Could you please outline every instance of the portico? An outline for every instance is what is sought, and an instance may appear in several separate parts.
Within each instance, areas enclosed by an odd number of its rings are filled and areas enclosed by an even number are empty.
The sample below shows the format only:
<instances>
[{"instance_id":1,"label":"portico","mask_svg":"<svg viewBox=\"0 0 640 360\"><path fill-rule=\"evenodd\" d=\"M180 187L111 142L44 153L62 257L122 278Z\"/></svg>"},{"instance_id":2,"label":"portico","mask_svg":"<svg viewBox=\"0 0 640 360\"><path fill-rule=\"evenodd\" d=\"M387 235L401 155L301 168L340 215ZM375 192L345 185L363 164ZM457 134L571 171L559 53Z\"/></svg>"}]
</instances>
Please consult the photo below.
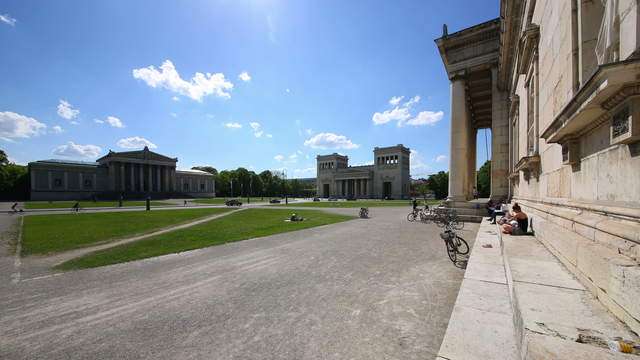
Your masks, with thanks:
<instances>
[{"instance_id":1,"label":"portico","mask_svg":"<svg viewBox=\"0 0 640 360\"><path fill-rule=\"evenodd\" d=\"M170 158L150 151L145 147L143 151L121 152L111 152L96 161L104 165L108 168L108 174L109 178L108 187L109 191L124 192L137 192L141 193L154 192L167 192L172 191L175 187L176 166L177 158Z\"/></svg>"},{"instance_id":2,"label":"portico","mask_svg":"<svg viewBox=\"0 0 640 360\"><path fill-rule=\"evenodd\" d=\"M478 130L487 128L492 130L491 199L502 199L508 195L508 186L507 179L509 162L508 133L508 114L504 106L506 95L498 86L498 72L500 21L496 19L449 35L445 26L443 30L443 36L435 41L438 47L450 80L451 110L449 189L448 201L466 201L473 198L473 190L476 185L476 139Z\"/></svg>"}]
</instances>

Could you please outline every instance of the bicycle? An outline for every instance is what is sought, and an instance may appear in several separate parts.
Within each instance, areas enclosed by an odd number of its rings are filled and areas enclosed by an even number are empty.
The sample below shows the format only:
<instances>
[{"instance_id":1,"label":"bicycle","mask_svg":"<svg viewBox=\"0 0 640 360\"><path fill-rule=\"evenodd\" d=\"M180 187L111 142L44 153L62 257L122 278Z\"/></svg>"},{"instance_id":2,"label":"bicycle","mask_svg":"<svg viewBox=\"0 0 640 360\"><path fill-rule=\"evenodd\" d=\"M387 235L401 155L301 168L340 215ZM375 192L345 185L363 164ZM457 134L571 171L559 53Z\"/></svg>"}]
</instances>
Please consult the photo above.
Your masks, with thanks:
<instances>
[{"instance_id":1,"label":"bicycle","mask_svg":"<svg viewBox=\"0 0 640 360\"><path fill-rule=\"evenodd\" d=\"M407 215L407 220L410 222L414 222L418 218L420 210L416 208L417 209L413 209L412 212Z\"/></svg>"},{"instance_id":2,"label":"bicycle","mask_svg":"<svg viewBox=\"0 0 640 360\"><path fill-rule=\"evenodd\" d=\"M361 218L368 218L369 216L369 209L365 207L364 207L360 209L359 216Z\"/></svg>"},{"instance_id":3,"label":"bicycle","mask_svg":"<svg viewBox=\"0 0 640 360\"><path fill-rule=\"evenodd\" d=\"M440 234L441 238L445 241L445 247L446 245L448 255L451 261L455 263L456 262L457 254L464 255L468 254L469 250L469 246L467 242L462 237L458 236L456 232L451 228L448 225L446 230Z\"/></svg>"}]
</instances>

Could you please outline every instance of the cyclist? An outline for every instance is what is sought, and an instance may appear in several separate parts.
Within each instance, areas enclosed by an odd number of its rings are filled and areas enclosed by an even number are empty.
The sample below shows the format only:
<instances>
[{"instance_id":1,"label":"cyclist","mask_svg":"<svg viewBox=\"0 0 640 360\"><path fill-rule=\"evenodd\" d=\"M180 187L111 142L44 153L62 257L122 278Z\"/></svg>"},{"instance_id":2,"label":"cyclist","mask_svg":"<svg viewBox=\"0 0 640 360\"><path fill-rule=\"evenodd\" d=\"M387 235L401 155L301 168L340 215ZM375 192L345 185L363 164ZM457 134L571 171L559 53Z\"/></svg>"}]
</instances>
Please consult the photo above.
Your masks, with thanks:
<instances>
[{"instance_id":1,"label":"cyclist","mask_svg":"<svg viewBox=\"0 0 640 360\"><path fill-rule=\"evenodd\" d=\"M418 205L418 203L415 197L412 201L413 211L416 212Z\"/></svg>"}]
</instances>

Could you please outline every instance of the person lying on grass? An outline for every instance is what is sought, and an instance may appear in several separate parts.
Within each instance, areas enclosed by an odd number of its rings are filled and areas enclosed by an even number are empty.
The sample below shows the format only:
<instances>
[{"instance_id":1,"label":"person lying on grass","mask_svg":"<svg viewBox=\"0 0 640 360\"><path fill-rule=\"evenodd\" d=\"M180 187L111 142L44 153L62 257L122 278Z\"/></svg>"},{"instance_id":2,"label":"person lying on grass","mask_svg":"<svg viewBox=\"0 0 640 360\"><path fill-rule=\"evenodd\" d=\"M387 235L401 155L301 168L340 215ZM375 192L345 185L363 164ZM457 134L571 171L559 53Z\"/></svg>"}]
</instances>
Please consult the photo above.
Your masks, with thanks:
<instances>
[{"instance_id":1,"label":"person lying on grass","mask_svg":"<svg viewBox=\"0 0 640 360\"><path fill-rule=\"evenodd\" d=\"M291 223L292 222L299 221L304 221L305 219L301 217L299 218L298 219L297 214L293 213L290 218Z\"/></svg>"}]
</instances>

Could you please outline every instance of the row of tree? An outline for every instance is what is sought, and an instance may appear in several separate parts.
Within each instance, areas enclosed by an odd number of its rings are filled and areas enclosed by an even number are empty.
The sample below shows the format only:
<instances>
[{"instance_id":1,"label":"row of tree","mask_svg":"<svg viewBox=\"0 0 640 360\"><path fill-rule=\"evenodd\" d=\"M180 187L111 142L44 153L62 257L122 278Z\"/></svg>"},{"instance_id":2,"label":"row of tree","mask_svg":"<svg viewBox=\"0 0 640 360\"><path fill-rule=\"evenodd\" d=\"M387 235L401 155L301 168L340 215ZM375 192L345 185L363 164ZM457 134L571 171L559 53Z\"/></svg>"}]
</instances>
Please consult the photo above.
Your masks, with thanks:
<instances>
[{"instance_id":1,"label":"row of tree","mask_svg":"<svg viewBox=\"0 0 640 360\"><path fill-rule=\"evenodd\" d=\"M191 169L205 171L214 175L215 182L216 196L221 197L245 197L249 196L260 197L264 196L269 197L278 197L282 196L299 197L309 197L314 196L316 190L314 185L303 183L296 179L286 179L285 175L279 172L266 170L258 174L254 172L241 167L235 170L225 170L218 172L215 168L208 166L194 167Z\"/></svg>"}]
</instances>

